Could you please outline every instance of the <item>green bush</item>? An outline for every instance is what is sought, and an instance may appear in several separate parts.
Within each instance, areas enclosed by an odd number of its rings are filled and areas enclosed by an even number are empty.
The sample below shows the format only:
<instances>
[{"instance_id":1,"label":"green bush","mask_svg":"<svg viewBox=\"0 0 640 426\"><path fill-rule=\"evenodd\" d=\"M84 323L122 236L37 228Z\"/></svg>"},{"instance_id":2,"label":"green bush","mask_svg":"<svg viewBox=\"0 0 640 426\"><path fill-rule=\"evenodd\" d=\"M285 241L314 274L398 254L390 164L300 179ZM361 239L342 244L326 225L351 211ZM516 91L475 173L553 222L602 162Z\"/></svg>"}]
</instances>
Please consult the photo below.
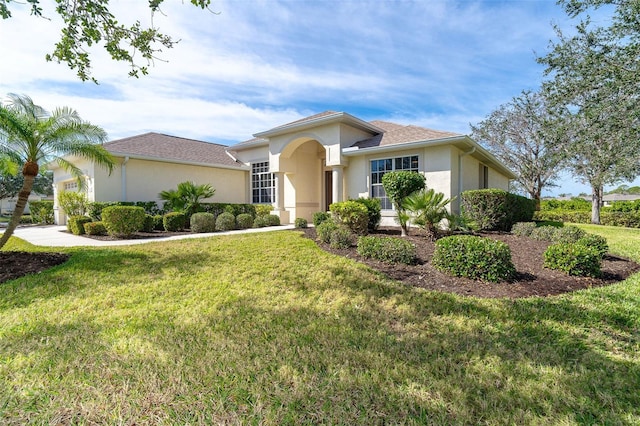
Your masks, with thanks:
<instances>
[{"instance_id":1,"label":"green bush","mask_svg":"<svg viewBox=\"0 0 640 426\"><path fill-rule=\"evenodd\" d=\"M296 218L295 221L295 228L307 228L308 224L307 220L303 218Z\"/></svg>"},{"instance_id":2,"label":"green bush","mask_svg":"<svg viewBox=\"0 0 640 426\"><path fill-rule=\"evenodd\" d=\"M328 212L315 212L313 215L312 222L313 220L314 227L317 227L322 223L330 219L331 219L331 214Z\"/></svg>"},{"instance_id":3,"label":"green bush","mask_svg":"<svg viewBox=\"0 0 640 426\"><path fill-rule=\"evenodd\" d=\"M149 214L145 214L145 217L142 229L143 232L153 232L156 224L154 216L153 216Z\"/></svg>"},{"instance_id":4,"label":"green bush","mask_svg":"<svg viewBox=\"0 0 640 426\"><path fill-rule=\"evenodd\" d=\"M478 190L466 191L461 194L461 205L465 216L474 221L480 230L497 230L510 231L513 224L519 222L528 222L532 221L535 210L535 201L500 189L484 189Z\"/></svg>"},{"instance_id":5,"label":"green bush","mask_svg":"<svg viewBox=\"0 0 640 426\"><path fill-rule=\"evenodd\" d=\"M179 212L169 212L163 216L163 226L165 231L170 232L175 232L180 231L184 229L186 225L186 214Z\"/></svg>"},{"instance_id":6,"label":"green bush","mask_svg":"<svg viewBox=\"0 0 640 426\"><path fill-rule=\"evenodd\" d=\"M59 207L61 208L68 217L75 216L81 216L85 215L86 209L88 202L87 198L85 194L81 192L69 191L61 191L58 195L57 199Z\"/></svg>"},{"instance_id":7,"label":"green bush","mask_svg":"<svg viewBox=\"0 0 640 426\"><path fill-rule=\"evenodd\" d=\"M535 228L531 233L529 237L535 240L542 241L553 241L556 231L561 228L556 227L547 225Z\"/></svg>"},{"instance_id":8,"label":"green bush","mask_svg":"<svg viewBox=\"0 0 640 426\"><path fill-rule=\"evenodd\" d=\"M357 253L366 258L371 258L391 263L395 263L414 264L416 259L416 246L410 242L400 238L391 237L369 236L362 236L358 238L357 247Z\"/></svg>"},{"instance_id":9,"label":"green bush","mask_svg":"<svg viewBox=\"0 0 640 426\"><path fill-rule=\"evenodd\" d=\"M606 255L609 250L609 247L606 238L599 235L593 234L587 234L575 242L576 244L585 246L590 247L596 250L602 259Z\"/></svg>"},{"instance_id":10,"label":"green bush","mask_svg":"<svg viewBox=\"0 0 640 426\"><path fill-rule=\"evenodd\" d=\"M381 204L379 198L363 198L361 197L353 201L363 204L367 208L368 216L368 230L373 231L377 229L380 223L381 219Z\"/></svg>"},{"instance_id":11,"label":"green bush","mask_svg":"<svg viewBox=\"0 0 640 426\"><path fill-rule=\"evenodd\" d=\"M270 204L255 204L257 205L253 205L255 210L255 216L265 216L270 214L274 209L272 205Z\"/></svg>"},{"instance_id":12,"label":"green bush","mask_svg":"<svg viewBox=\"0 0 640 426\"><path fill-rule=\"evenodd\" d=\"M269 226L280 226L281 224L279 216L271 214L267 216L266 215Z\"/></svg>"},{"instance_id":13,"label":"green bush","mask_svg":"<svg viewBox=\"0 0 640 426\"><path fill-rule=\"evenodd\" d=\"M318 240L323 242L329 244L331 239L331 233L336 230L340 226L332 220L326 220L316 227L316 235Z\"/></svg>"},{"instance_id":14,"label":"green bush","mask_svg":"<svg viewBox=\"0 0 640 426\"><path fill-rule=\"evenodd\" d=\"M565 210L580 211L584 211L591 212L591 202L582 198L578 197L574 197L569 200L545 200L541 201L540 206L541 211Z\"/></svg>"},{"instance_id":15,"label":"green bush","mask_svg":"<svg viewBox=\"0 0 640 426\"><path fill-rule=\"evenodd\" d=\"M556 228L555 232L552 236L552 243L574 243L576 242L587 234L586 231L574 226L567 226Z\"/></svg>"},{"instance_id":16,"label":"green bush","mask_svg":"<svg viewBox=\"0 0 640 426\"><path fill-rule=\"evenodd\" d=\"M205 212L199 212L193 214L190 219L190 226L191 232L198 233L205 233L214 232L216 229L216 218L213 214Z\"/></svg>"},{"instance_id":17,"label":"green bush","mask_svg":"<svg viewBox=\"0 0 640 426\"><path fill-rule=\"evenodd\" d=\"M562 210L537 211L534 219L541 221L552 221L563 222L582 223L587 224L591 223L591 211ZM634 211L623 212L615 211L601 210L600 219L602 225L611 226L616 226L634 228L640 228L640 212Z\"/></svg>"},{"instance_id":18,"label":"green bush","mask_svg":"<svg viewBox=\"0 0 640 426\"><path fill-rule=\"evenodd\" d=\"M19 222L21 224L29 224L33 223L33 219L31 215L27 214L28 215L22 215Z\"/></svg>"},{"instance_id":19,"label":"green bush","mask_svg":"<svg viewBox=\"0 0 640 426\"><path fill-rule=\"evenodd\" d=\"M253 226L255 228L259 228L266 227L270 226L269 221L268 215L259 215L254 219Z\"/></svg>"},{"instance_id":20,"label":"green bush","mask_svg":"<svg viewBox=\"0 0 640 426\"><path fill-rule=\"evenodd\" d=\"M222 213L216 218L215 229L219 231L228 231L236 229L236 223L235 216L231 213L225 212Z\"/></svg>"},{"instance_id":21,"label":"green bush","mask_svg":"<svg viewBox=\"0 0 640 426\"><path fill-rule=\"evenodd\" d=\"M409 218L403 205L403 200L414 192L424 189L426 184L426 178L422 174L410 171L394 171L383 174L382 181L383 188L387 196L395 208L396 212L396 219L401 227L403 236L408 233L408 222Z\"/></svg>"},{"instance_id":22,"label":"green bush","mask_svg":"<svg viewBox=\"0 0 640 426\"><path fill-rule=\"evenodd\" d=\"M355 242L355 238L353 233L348 227L344 226L338 226L338 228L332 231L330 235L329 244L331 248L338 249L345 249L351 247Z\"/></svg>"},{"instance_id":23,"label":"green bush","mask_svg":"<svg viewBox=\"0 0 640 426\"><path fill-rule=\"evenodd\" d=\"M511 233L517 236L524 237L529 237L536 228L536 222L516 222L512 228Z\"/></svg>"},{"instance_id":24,"label":"green bush","mask_svg":"<svg viewBox=\"0 0 640 426\"><path fill-rule=\"evenodd\" d=\"M33 223L44 224L54 224L54 202L49 200L44 200L42 201L29 201L29 208L31 215Z\"/></svg>"},{"instance_id":25,"label":"green bush","mask_svg":"<svg viewBox=\"0 0 640 426\"><path fill-rule=\"evenodd\" d=\"M369 216L367 208L364 204L352 200L330 204L330 210L334 215L337 222L342 224L349 228L354 233L358 235L365 235L368 231Z\"/></svg>"},{"instance_id":26,"label":"green bush","mask_svg":"<svg viewBox=\"0 0 640 426\"><path fill-rule=\"evenodd\" d=\"M506 243L476 236L466 235L455 235L440 239L435 244L435 250L432 260L433 266L442 271L457 276L478 280L494 282L509 280L515 276L515 267L512 262L510 249Z\"/></svg>"},{"instance_id":27,"label":"green bush","mask_svg":"<svg viewBox=\"0 0 640 426\"><path fill-rule=\"evenodd\" d=\"M154 222L154 226L153 230L156 231L165 231L163 217L162 215L154 215L153 218Z\"/></svg>"},{"instance_id":28,"label":"green bush","mask_svg":"<svg viewBox=\"0 0 640 426\"><path fill-rule=\"evenodd\" d=\"M544 266L551 269L560 270L575 276L584 276L599 277L601 273L601 256L597 249L581 244L558 243L548 247L544 254Z\"/></svg>"},{"instance_id":29,"label":"green bush","mask_svg":"<svg viewBox=\"0 0 640 426\"><path fill-rule=\"evenodd\" d=\"M70 216L67 220L67 227L68 231L76 235L81 235L85 233L84 226L85 223L91 222L91 218L87 216Z\"/></svg>"},{"instance_id":30,"label":"green bush","mask_svg":"<svg viewBox=\"0 0 640 426\"><path fill-rule=\"evenodd\" d=\"M88 202L86 208L87 215L95 221L100 221L102 217L102 210L107 207L114 206L130 206L141 207L144 209L145 213L154 216L161 215L162 211L155 201L138 201L134 202L114 201L109 202Z\"/></svg>"},{"instance_id":31,"label":"green bush","mask_svg":"<svg viewBox=\"0 0 640 426\"><path fill-rule=\"evenodd\" d=\"M102 209L102 220L109 235L121 238L125 238L130 236L143 228L146 214L142 207L128 206L110 206Z\"/></svg>"},{"instance_id":32,"label":"green bush","mask_svg":"<svg viewBox=\"0 0 640 426\"><path fill-rule=\"evenodd\" d=\"M107 233L106 227L105 227L103 222L99 221L95 222L88 222L84 224L84 230L87 235L106 235Z\"/></svg>"},{"instance_id":33,"label":"green bush","mask_svg":"<svg viewBox=\"0 0 640 426\"><path fill-rule=\"evenodd\" d=\"M252 228L254 223L254 219L252 215L247 213L242 213L236 216L236 222L238 229L245 229Z\"/></svg>"}]
</instances>

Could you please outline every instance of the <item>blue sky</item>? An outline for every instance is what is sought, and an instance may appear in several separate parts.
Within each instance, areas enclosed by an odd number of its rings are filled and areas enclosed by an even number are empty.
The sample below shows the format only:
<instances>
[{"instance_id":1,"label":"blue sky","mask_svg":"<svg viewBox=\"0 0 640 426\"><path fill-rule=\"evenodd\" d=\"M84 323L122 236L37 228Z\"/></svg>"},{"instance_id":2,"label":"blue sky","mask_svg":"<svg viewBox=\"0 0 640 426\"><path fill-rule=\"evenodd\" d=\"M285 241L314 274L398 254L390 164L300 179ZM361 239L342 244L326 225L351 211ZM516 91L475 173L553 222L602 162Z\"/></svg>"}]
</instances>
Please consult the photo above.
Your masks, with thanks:
<instances>
[{"instance_id":1,"label":"blue sky","mask_svg":"<svg viewBox=\"0 0 640 426\"><path fill-rule=\"evenodd\" d=\"M187 2L167 0L162 13L153 17L154 24L181 41L174 48L161 53L148 75L139 79L127 77L127 65L114 63L101 50L93 50L94 74L101 84L81 83L64 64L46 63L43 56L52 50L61 26L50 0L41 2L48 20L30 17L27 6L12 3L14 18L0 22L0 93L25 93L46 108L67 105L77 109L82 117L105 128L112 139L153 131L226 144L249 139L254 133L326 110L345 111L366 120L380 119L469 134L469 123L475 124L523 90L539 88L544 68L536 63L536 55L545 55L550 40L555 38L552 22L568 30L574 26L554 0L468 1L254 0L212 1L211 12L198 10ZM111 1L113 10L125 19L151 21L144 1L136 0ZM589 188L564 177L561 185L546 194L589 192Z\"/></svg>"}]
</instances>

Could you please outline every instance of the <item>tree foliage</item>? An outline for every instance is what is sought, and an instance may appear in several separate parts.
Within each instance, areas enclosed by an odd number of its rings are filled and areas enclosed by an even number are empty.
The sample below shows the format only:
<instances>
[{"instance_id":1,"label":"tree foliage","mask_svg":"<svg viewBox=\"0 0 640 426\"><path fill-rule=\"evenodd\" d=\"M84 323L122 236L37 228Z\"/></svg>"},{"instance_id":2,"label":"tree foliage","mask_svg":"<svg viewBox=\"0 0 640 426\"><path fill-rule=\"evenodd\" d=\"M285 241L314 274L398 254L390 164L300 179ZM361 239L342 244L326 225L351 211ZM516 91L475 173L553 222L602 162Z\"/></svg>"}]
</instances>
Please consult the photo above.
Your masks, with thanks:
<instances>
[{"instance_id":1,"label":"tree foliage","mask_svg":"<svg viewBox=\"0 0 640 426\"><path fill-rule=\"evenodd\" d=\"M397 212L397 219L401 227L401 232L402 236L407 236L407 222L409 218L404 207L403 202L406 197L415 192L425 188L425 177L421 174L409 171L395 171L386 173L382 177L383 187L387 196L388 196Z\"/></svg>"},{"instance_id":2,"label":"tree foliage","mask_svg":"<svg viewBox=\"0 0 640 426\"><path fill-rule=\"evenodd\" d=\"M558 145L563 143L564 139L556 132L556 128L549 125L551 116L543 93L537 92L525 91L519 96L513 98L511 102L500 106L482 121L475 126L471 126L474 138L482 143L508 167L516 173L516 181L528 196L539 204L543 188L555 186L554 182L563 166L563 157L559 154Z\"/></svg>"},{"instance_id":3,"label":"tree foliage","mask_svg":"<svg viewBox=\"0 0 640 426\"><path fill-rule=\"evenodd\" d=\"M196 184L190 181L186 181L178 184L177 189L166 190L160 192L159 197L166 202L166 207L171 210L185 213L188 219L194 213L198 212L201 204L201 200L214 197L215 191L210 184Z\"/></svg>"},{"instance_id":4,"label":"tree foliage","mask_svg":"<svg viewBox=\"0 0 640 426\"><path fill-rule=\"evenodd\" d=\"M82 81L90 80L97 82L91 75L91 61L88 48L101 43L113 60L129 63L130 68L129 75L135 77L148 74L148 66L152 64L158 54L164 48L173 48L177 41L154 26L144 27L139 20L131 25L125 25L118 22L128 18L124 16L116 17L110 9L109 0L56 0L55 12L62 18L64 25L61 31L61 36L52 53L46 55L46 61L64 62L75 71ZM7 19L12 18L12 11L25 3L14 0L0 0L0 17ZM49 4L39 0L27 0L31 15L43 18L52 13L43 9L43 4ZM161 13L161 6L164 0L149 0L148 5L152 18L155 13ZM208 9L211 0L190 0L191 4L202 9ZM143 65L138 64L137 56L142 57Z\"/></svg>"},{"instance_id":5,"label":"tree foliage","mask_svg":"<svg viewBox=\"0 0 640 426\"><path fill-rule=\"evenodd\" d=\"M610 25L606 27L594 27L589 16L585 16L576 27L576 35L566 36L556 28L559 40L551 45L551 52L539 61L547 65L546 74L552 78L544 84L548 98L562 113L558 115L556 122L570 138L570 143L564 147L563 153L569 160L569 168L576 176L592 187L592 223L600 223L600 209L604 186L634 179L640 172L640 26L638 1L629 0L565 0L561 2L569 16L576 17L589 11L607 5L614 7Z\"/></svg>"},{"instance_id":6,"label":"tree foliage","mask_svg":"<svg viewBox=\"0 0 640 426\"><path fill-rule=\"evenodd\" d=\"M441 221L449 217L449 213L446 208L453 200L445 198L444 193L436 193L434 189L416 191L404 199L404 206L412 215L412 220L414 224L426 230L428 239L433 240L437 239L437 230Z\"/></svg>"}]
</instances>

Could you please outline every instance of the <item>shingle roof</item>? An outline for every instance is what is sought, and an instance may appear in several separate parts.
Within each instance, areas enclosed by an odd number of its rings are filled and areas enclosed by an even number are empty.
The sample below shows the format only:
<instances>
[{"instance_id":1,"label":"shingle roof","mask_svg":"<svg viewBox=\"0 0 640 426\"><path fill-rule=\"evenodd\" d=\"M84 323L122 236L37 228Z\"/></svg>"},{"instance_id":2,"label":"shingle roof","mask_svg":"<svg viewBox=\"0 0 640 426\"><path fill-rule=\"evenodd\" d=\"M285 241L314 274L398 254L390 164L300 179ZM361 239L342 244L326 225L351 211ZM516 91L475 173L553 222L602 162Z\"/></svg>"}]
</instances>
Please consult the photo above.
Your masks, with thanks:
<instances>
[{"instance_id":1,"label":"shingle roof","mask_svg":"<svg viewBox=\"0 0 640 426\"><path fill-rule=\"evenodd\" d=\"M352 147L365 148L401 144L406 143L422 141L434 140L458 136L462 136L461 134L450 132L434 130L412 125L402 125L395 123L377 120L369 123L384 130L385 132L367 139L354 143Z\"/></svg>"},{"instance_id":2,"label":"shingle roof","mask_svg":"<svg viewBox=\"0 0 640 426\"><path fill-rule=\"evenodd\" d=\"M138 156L184 162L217 165L241 167L241 164L235 162L226 154L224 145L150 132L145 134L130 137L105 143L103 147L113 154Z\"/></svg>"},{"instance_id":3,"label":"shingle roof","mask_svg":"<svg viewBox=\"0 0 640 426\"><path fill-rule=\"evenodd\" d=\"M278 126L270 130L275 130L281 128L288 127L292 125L301 124L305 122L312 121L328 116L339 114L338 112L329 110L307 117L305 117L301 119L288 123Z\"/></svg>"}]
</instances>

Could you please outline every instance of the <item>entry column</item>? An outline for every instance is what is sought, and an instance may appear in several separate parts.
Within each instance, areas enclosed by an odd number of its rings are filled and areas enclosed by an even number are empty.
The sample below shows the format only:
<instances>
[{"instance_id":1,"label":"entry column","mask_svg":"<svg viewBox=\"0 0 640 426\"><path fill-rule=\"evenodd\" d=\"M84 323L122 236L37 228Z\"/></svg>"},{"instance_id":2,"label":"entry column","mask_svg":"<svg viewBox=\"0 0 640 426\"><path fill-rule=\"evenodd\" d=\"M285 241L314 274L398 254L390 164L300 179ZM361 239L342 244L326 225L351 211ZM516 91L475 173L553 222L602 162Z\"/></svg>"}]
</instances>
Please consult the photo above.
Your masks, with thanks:
<instances>
[{"instance_id":1,"label":"entry column","mask_svg":"<svg viewBox=\"0 0 640 426\"><path fill-rule=\"evenodd\" d=\"M290 211L285 210L284 203L284 172L274 172L275 200L274 206L275 210L273 214L277 215L280 219L281 224L290 224Z\"/></svg>"},{"instance_id":2,"label":"entry column","mask_svg":"<svg viewBox=\"0 0 640 426\"><path fill-rule=\"evenodd\" d=\"M337 166L332 166L332 202L334 203L343 201L343 170L344 166L340 165L335 165Z\"/></svg>"}]
</instances>

